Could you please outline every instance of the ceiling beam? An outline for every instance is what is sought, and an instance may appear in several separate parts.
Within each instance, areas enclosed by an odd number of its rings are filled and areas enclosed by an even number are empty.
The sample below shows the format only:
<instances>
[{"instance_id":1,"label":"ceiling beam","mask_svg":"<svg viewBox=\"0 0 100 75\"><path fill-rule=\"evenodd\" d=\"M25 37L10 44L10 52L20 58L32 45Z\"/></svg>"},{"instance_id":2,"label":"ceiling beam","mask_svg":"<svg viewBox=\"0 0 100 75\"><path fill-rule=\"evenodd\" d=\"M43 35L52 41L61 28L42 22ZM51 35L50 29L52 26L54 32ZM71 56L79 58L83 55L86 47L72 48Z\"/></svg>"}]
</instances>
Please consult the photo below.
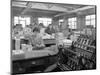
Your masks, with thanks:
<instances>
[{"instance_id":1,"label":"ceiling beam","mask_svg":"<svg viewBox=\"0 0 100 75\"><path fill-rule=\"evenodd\" d=\"M31 7L34 9L36 9L47 10L60 12L67 12L69 11L65 8L56 6L57 5L49 5L41 3L37 3Z\"/></svg>"},{"instance_id":2,"label":"ceiling beam","mask_svg":"<svg viewBox=\"0 0 100 75\"><path fill-rule=\"evenodd\" d=\"M31 8L35 9L46 10L54 11L61 12L68 12L68 10L66 8L62 7L59 6L59 7L53 4L49 4L39 3L32 3L32 2L28 4L30 4L33 6ZM27 8L27 6L19 4L14 2L14 4L12 1L12 6L23 7ZM25 9L25 11L26 11L26 10Z\"/></svg>"},{"instance_id":3,"label":"ceiling beam","mask_svg":"<svg viewBox=\"0 0 100 75\"><path fill-rule=\"evenodd\" d=\"M81 8L80 8L70 11L73 13L74 12L83 11L88 9L95 8L95 6L86 6Z\"/></svg>"},{"instance_id":4,"label":"ceiling beam","mask_svg":"<svg viewBox=\"0 0 100 75\"><path fill-rule=\"evenodd\" d=\"M26 13L32 6L32 3L29 2L25 5L27 6L21 13L22 15Z\"/></svg>"},{"instance_id":5,"label":"ceiling beam","mask_svg":"<svg viewBox=\"0 0 100 75\"><path fill-rule=\"evenodd\" d=\"M86 6L81 8L80 8L70 11L66 13L63 13L55 15L54 17L57 17L62 16L68 14L80 12L86 10L93 8L95 8L95 6Z\"/></svg>"}]
</instances>

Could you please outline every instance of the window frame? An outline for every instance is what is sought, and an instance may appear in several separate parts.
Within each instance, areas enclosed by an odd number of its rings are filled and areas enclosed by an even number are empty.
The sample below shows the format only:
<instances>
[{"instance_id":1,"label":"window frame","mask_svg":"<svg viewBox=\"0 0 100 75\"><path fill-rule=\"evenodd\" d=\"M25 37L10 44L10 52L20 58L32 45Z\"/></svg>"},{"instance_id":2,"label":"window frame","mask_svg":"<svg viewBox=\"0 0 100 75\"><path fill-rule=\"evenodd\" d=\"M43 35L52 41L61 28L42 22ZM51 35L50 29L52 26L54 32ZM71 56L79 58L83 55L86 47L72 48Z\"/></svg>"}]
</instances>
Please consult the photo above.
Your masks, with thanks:
<instances>
[{"instance_id":1,"label":"window frame","mask_svg":"<svg viewBox=\"0 0 100 75\"><path fill-rule=\"evenodd\" d=\"M63 22L64 24L64 19L59 19L59 27Z\"/></svg>"},{"instance_id":2,"label":"window frame","mask_svg":"<svg viewBox=\"0 0 100 75\"><path fill-rule=\"evenodd\" d=\"M22 25L24 28L26 25L29 25L31 24L31 18L30 16L24 16L25 19L24 20L20 18L24 18L20 16L15 16L14 17L14 25L19 24L20 24L21 21L25 21L25 25L24 27L24 25ZM29 18L29 22L30 22L29 24L27 24L27 18ZM17 19L15 19L15 17L17 17ZM17 21L17 23L15 23L15 21Z\"/></svg>"},{"instance_id":3,"label":"window frame","mask_svg":"<svg viewBox=\"0 0 100 75\"><path fill-rule=\"evenodd\" d=\"M96 15L95 14L92 14L92 15L87 15L85 16L85 24L87 27L88 25L92 25L93 27L96 27L96 22L95 21L96 21ZM87 24L87 22L90 22L90 24ZM88 16L91 18L87 19ZM94 16L94 17L91 17ZM91 24L94 23L94 24ZM93 20L94 20L94 21ZM93 21L93 22L92 22Z\"/></svg>"},{"instance_id":4,"label":"window frame","mask_svg":"<svg viewBox=\"0 0 100 75\"><path fill-rule=\"evenodd\" d=\"M52 23L52 18L44 18L46 17L43 18L39 17L38 20L39 25L40 23L44 23L43 24L45 27L50 26L48 25ZM51 20L51 21L50 22L50 20ZM42 22L39 22L40 21ZM45 24L46 24L46 25L45 26Z\"/></svg>"},{"instance_id":5,"label":"window frame","mask_svg":"<svg viewBox=\"0 0 100 75\"><path fill-rule=\"evenodd\" d=\"M77 29L77 17L71 17L73 18L68 18L68 24L70 29Z\"/></svg>"}]
</instances>

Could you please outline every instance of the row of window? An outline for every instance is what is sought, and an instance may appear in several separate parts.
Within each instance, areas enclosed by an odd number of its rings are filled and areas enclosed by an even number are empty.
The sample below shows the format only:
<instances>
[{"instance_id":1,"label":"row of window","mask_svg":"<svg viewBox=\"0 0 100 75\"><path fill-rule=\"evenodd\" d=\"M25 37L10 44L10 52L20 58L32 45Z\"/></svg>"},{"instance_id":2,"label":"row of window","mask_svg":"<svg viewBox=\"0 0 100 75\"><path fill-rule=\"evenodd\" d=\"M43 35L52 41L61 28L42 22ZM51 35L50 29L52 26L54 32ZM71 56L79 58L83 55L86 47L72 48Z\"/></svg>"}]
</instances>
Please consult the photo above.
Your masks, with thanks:
<instances>
[{"instance_id":1,"label":"row of window","mask_svg":"<svg viewBox=\"0 0 100 75\"><path fill-rule=\"evenodd\" d=\"M18 24L22 24L23 27L27 26L25 25L30 25L31 23L31 18L30 17L26 17L16 16L14 18L14 25ZM52 23L52 19L50 18L38 18L39 25L40 23L44 23L42 24L47 27L48 25Z\"/></svg>"},{"instance_id":2,"label":"row of window","mask_svg":"<svg viewBox=\"0 0 100 75\"><path fill-rule=\"evenodd\" d=\"M14 18L14 25L18 24L22 24L23 27L25 27L25 25L29 25L31 22L30 23L31 19L30 17L26 17L16 16ZM95 27L95 15L89 15L85 17L86 26L87 25L93 25L91 26ZM69 18L68 20L68 24L70 29L77 29L77 17L72 17L74 18ZM45 24L43 25L47 27L50 23L51 24L52 23L52 19L50 18L38 18L39 25L41 23ZM60 25L65 21L62 19L60 20L59 21L59 25Z\"/></svg>"},{"instance_id":3,"label":"row of window","mask_svg":"<svg viewBox=\"0 0 100 75\"><path fill-rule=\"evenodd\" d=\"M31 22L31 18L30 17L26 17L16 16L14 18L14 25L18 24L22 24L23 27L25 27L25 25L29 25Z\"/></svg>"},{"instance_id":4,"label":"row of window","mask_svg":"<svg viewBox=\"0 0 100 75\"><path fill-rule=\"evenodd\" d=\"M38 18L39 25L40 23L44 23L42 24L46 27L50 24L52 23L52 19L50 18Z\"/></svg>"},{"instance_id":5,"label":"row of window","mask_svg":"<svg viewBox=\"0 0 100 75\"><path fill-rule=\"evenodd\" d=\"M95 27L95 18L96 20L95 15L90 15L86 16L86 20L85 18L86 22L86 25L91 25Z\"/></svg>"},{"instance_id":6,"label":"row of window","mask_svg":"<svg viewBox=\"0 0 100 75\"><path fill-rule=\"evenodd\" d=\"M76 29L77 27L77 23L76 25L77 21L77 18L76 17L74 18L69 18L68 20L68 24L70 29Z\"/></svg>"},{"instance_id":7,"label":"row of window","mask_svg":"<svg viewBox=\"0 0 100 75\"><path fill-rule=\"evenodd\" d=\"M96 20L95 15L89 15L85 17L85 25L93 25L91 26L95 27L95 18ZM77 29L77 17L72 17L74 18L69 18L68 20L68 24L70 29ZM64 20L59 20L59 26L62 22L63 23Z\"/></svg>"}]
</instances>

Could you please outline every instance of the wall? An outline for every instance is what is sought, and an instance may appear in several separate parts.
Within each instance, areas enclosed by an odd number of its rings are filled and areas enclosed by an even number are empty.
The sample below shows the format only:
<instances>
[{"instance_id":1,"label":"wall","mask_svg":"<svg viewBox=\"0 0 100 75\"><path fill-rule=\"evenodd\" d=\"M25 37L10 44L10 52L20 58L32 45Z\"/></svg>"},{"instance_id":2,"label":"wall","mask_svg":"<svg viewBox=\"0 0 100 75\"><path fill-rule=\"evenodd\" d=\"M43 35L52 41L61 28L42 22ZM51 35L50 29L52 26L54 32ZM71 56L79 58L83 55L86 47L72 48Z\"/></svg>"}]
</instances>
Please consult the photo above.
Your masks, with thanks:
<instances>
[{"instance_id":1,"label":"wall","mask_svg":"<svg viewBox=\"0 0 100 75\"><path fill-rule=\"evenodd\" d=\"M38 17L36 17L32 16L31 23L35 23L38 24Z\"/></svg>"},{"instance_id":2,"label":"wall","mask_svg":"<svg viewBox=\"0 0 100 75\"><path fill-rule=\"evenodd\" d=\"M59 18L54 18L56 17L52 18L52 24L55 25L59 25Z\"/></svg>"},{"instance_id":3,"label":"wall","mask_svg":"<svg viewBox=\"0 0 100 75\"><path fill-rule=\"evenodd\" d=\"M95 9L90 9L82 12L81 12L70 14L60 17L56 18L53 18L53 20L52 24L55 25L59 25L59 20L60 18L65 20L64 21L64 22L61 28L63 29L68 28L67 24L68 26L68 18L75 17L77 17L77 30L82 30L85 26L85 15L92 14L96 13L95 12ZM25 16L30 16L31 18L31 23L38 23L38 15L34 14L30 14L30 15L25 14ZM13 14L12 12L12 20L11 18L12 22L12 26L14 23L13 24L14 16L18 15L20 14Z\"/></svg>"},{"instance_id":4,"label":"wall","mask_svg":"<svg viewBox=\"0 0 100 75\"><path fill-rule=\"evenodd\" d=\"M21 16L30 17L31 18L31 22L32 24L33 16L31 15L26 15L14 14L12 12L11 20L11 24L14 25L14 16Z\"/></svg>"},{"instance_id":5,"label":"wall","mask_svg":"<svg viewBox=\"0 0 100 75\"><path fill-rule=\"evenodd\" d=\"M77 18L77 30L82 30L85 26L85 16L81 15L78 15Z\"/></svg>"},{"instance_id":6,"label":"wall","mask_svg":"<svg viewBox=\"0 0 100 75\"><path fill-rule=\"evenodd\" d=\"M68 23L68 18L77 17L77 30L82 30L85 26L85 16L87 15L96 14L96 10L95 12L96 8L92 9L94 8L86 10L85 11L81 11L76 13L65 15L61 17L60 18L64 19L64 22L62 28L69 28L67 27ZM54 21L57 22L58 22L58 21ZM59 16L58 19L59 20ZM55 24L57 24L56 22Z\"/></svg>"}]
</instances>

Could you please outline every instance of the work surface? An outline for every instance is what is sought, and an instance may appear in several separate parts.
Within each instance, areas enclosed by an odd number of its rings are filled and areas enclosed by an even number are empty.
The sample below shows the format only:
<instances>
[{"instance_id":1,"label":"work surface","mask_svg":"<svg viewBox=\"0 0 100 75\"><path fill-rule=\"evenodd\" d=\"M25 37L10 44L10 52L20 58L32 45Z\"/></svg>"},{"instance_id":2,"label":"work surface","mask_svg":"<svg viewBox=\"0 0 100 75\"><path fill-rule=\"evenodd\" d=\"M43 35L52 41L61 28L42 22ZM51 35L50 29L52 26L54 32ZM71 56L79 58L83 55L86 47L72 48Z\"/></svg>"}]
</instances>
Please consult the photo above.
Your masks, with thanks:
<instances>
[{"instance_id":1,"label":"work surface","mask_svg":"<svg viewBox=\"0 0 100 75\"><path fill-rule=\"evenodd\" d=\"M35 50L30 51L16 50L12 52L12 59L13 61L26 59L37 58L49 56L56 55L58 52L58 50L56 46L51 46L53 47L47 47L43 49Z\"/></svg>"}]
</instances>

